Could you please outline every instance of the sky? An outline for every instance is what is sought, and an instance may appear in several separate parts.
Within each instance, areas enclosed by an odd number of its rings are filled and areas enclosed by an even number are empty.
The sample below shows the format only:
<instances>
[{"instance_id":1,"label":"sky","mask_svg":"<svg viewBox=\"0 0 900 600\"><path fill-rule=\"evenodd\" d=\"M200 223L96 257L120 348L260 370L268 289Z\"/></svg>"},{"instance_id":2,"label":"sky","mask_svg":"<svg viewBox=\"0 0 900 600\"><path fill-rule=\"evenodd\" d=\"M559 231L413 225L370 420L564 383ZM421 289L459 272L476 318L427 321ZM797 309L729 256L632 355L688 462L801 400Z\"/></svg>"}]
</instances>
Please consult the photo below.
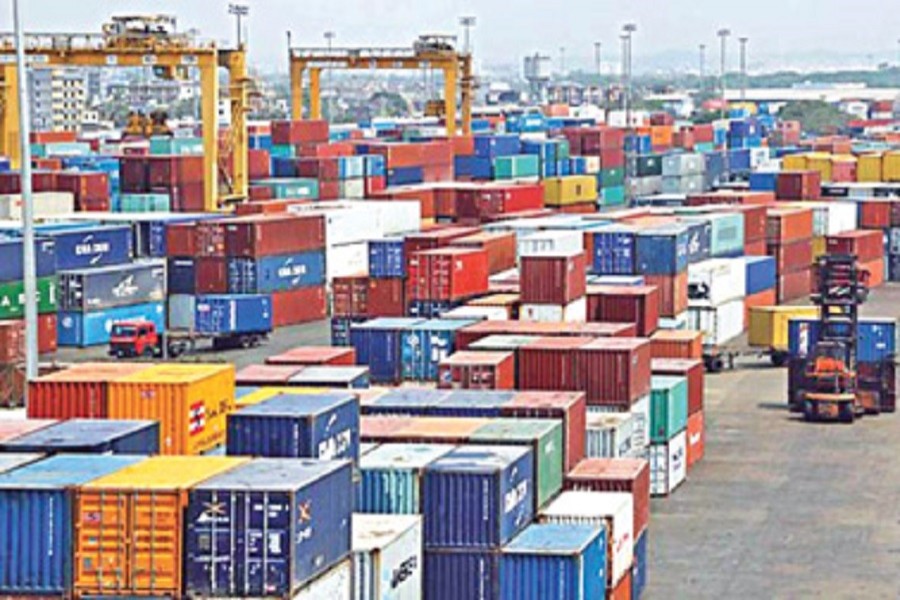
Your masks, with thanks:
<instances>
[{"instance_id":1,"label":"sky","mask_svg":"<svg viewBox=\"0 0 900 600\"><path fill-rule=\"evenodd\" d=\"M526 54L543 53L558 61L563 46L567 68L593 65L593 42L603 43L605 61L611 70L618 59L620 26L630 22L638 26L632 51L636 73L660 65L694 67L700 42L707 44L707 65L718 64L717 30L726 26L737 36L749 36L750 67L759 69L860 59L869 62L897 60L900 14L896 0L567 0L560 1L444 0L243 0L251 7L248 27L251 61L266 70L285 69L286 31L291 29L294 45L324 45L323 31L336 32L335 46L353 45L409 46L419 33L462 33L457 23L460 15L474 15L478 20L472 36L476 60L484 64L518 64ZM97 31L110 14L139 13L175 13L181 29L198 28L203 38L233 42L236 25L227 12L228 0L20 0L25 31ZM738 44L734 37L728 47L729 64L737 66ZM11 30L11 11L0 9L0 29Z\"/></svg>"}]
</instances>

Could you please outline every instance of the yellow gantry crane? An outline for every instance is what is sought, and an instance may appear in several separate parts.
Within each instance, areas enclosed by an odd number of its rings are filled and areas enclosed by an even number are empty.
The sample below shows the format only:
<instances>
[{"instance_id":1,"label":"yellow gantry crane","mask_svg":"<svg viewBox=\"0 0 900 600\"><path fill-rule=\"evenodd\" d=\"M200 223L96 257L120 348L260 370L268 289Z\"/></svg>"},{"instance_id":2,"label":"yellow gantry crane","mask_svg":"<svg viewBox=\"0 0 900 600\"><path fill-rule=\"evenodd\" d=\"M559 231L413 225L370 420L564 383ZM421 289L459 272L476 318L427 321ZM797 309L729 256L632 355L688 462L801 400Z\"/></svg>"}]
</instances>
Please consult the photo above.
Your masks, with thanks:
<instances>
[{"instance_id":1,"label":"yellow gantry crane","mask_svg":"<svg viewBox=\"0 0 900 600\"><path fill-rule=\"evenodd\" d=\"M190 68L199 70L201 93L201 116L204 151L204 194L206 211L218 210L223 203L248 197L247 137L246 123L248 79L245 48L219 50L213 42L197 42L193 35L175 32L175 17L164 15L114 16L109 23L104 24L101 34L35 33L25 35L25 51L32 67L152 67L157 76L172 79L186 78ZM16 91L15 39L12 33L0 33L0 155L9 156L14 169L20 167L19 128L18 121L20 108ZM217 70L220 66L229 72L229 97L231 104L231 126L225 139L218 140L218 110L219 84ZM228 170L219 157L230 156L233 166ZM223 185L220 191L220 173Z\"/></svg>"},{"instance_id":2,"label":"yellow gantry crane","mask_svg":"<svg viewBox=\"0 0 900 600\"><path fill-rule=\"evenodd\" d=\"M432 35L423 35L409 48L289 48L292 112L293 119L302 119L304 106L303 97L305 72L309 72L309 118L321 119L321 73L323 69L382 69L416 70L425 68L441 70L444 80L443 114L446 119L447 135L457 135L457 92L459 91L461 111L462 134L471 135L473 93L475 85L472 69L472 57L470 53L461 53L455 50L452 36Z\"/></svg>"}]
</instances>

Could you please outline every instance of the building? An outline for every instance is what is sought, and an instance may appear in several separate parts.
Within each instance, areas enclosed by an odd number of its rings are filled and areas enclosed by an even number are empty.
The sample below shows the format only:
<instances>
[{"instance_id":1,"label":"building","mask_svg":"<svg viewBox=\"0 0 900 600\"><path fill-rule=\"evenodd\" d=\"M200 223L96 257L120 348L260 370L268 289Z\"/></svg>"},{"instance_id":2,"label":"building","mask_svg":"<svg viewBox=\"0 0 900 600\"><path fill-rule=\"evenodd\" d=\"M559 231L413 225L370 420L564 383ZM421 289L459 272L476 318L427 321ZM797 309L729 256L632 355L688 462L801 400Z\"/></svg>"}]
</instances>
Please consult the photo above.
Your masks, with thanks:
<instances>
[{"instance_id":1,"label":"building","mask_svg":"<svg viewBox=\"0 0 900 600\"><path fill-rule=\"evenodd\" d=\"M198 81L190 81L147 79L139 81L120 81L109 84L106 89L106 94L110 97L122 100L131 106L148 108L169 106L181 101L199 98L200 94Z\"/></svg>"},{"instance_id":2,"label":"building","mask_svg":"<svg viewBox=\"0 0 900 600\"><path fill-rule=\"evenodd\" d=\"M34 130L79 131L87 106L86 74L80 69L52 68L34 68L29 71L28 83L31 111L31 125Z\"/></svg>"}]
</instances>

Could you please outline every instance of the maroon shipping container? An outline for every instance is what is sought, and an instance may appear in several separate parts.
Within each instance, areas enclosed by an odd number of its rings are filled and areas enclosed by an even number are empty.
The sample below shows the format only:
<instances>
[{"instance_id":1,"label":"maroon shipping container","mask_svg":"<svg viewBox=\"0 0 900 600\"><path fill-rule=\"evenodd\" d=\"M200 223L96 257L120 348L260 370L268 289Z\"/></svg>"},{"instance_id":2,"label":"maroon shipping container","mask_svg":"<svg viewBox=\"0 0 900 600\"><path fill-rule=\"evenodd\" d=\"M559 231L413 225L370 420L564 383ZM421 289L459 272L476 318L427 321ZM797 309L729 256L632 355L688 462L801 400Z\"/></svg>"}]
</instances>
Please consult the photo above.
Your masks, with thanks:
<instances>
[{"instance_id":1,"label":"maroon shipping container","mask_svg":"<svg viewBox=\"0 0 900 600\"><path fill-rule=\"evenodd\" d=\"M544 337L519 348L518 389L561 391L584 391L576 378L577 351L596 339L589 337Z\"/></svg>"},{"instance_id":2,"label":"maroon shipping container","mask_svg":"<svg viewBox=\"0 0 900 600\"><path fill-rule=\"evenodd\" d=\"M269 178L271 175L271 161L270 154L267 150L259 149L248 149L248 174L251 181L256 180Z\"/></svg>"},{"instance_id":3,"label":"maroon shipping container","mask_svg":"<svg viewBox=\"0 0 900 600\"><path fill-rule=\"evenodd\" d=\"M265 363L276 365L289 365L312 366L324 365L335 366L352 366L356 364L356 356L354 348L350 347L316 346L301 346L277 355L268 357Z\"/></svg>"},{"instance_id":4,"label":"maroon shipping container","mask_svg":"<svg viewBox=\"0 0 900 600\"><path fill-rule=\"evenodd\" d=\"M38 327L38 348L39 354L47 354L56 352L58 347L57 336L57 314L51 314L38 315L37 323Z\"/></svg>"},{"instance_id":5,"label":"maroon shipping container","mask_svg":"<svg viewBox=\"0 0 900 600\"><path fill-rule=\"evenodd\" d=\"M744 247L744 254L747 256L767 256L767 244L765 238L754 241L746 241Z\"/></svg>"},{"instance_id":6,"label":"maroon shipping container","mask_svg":"<svg viewBox=\"0 0 900 600\"><path fill-rule=\"evenodd\" d=\"M642 459L627 459L589 458L580 462L567 475L564 484L565 490L577 490L607 492L626 492L632 494L634 502L634 521L633 536L636 540L649 524L650 514L650 480L649 463Z\"/></svg>"},{"instance_id":7,"label":"maroon shipping container","mask_svg":"<svg viewBox=\"0 0 900 600\"><path fill-rule=\"evenodd\" d=\"M369 285L369 277L364 275L350 276L334 277L332 285L332 315L338 317L364 317L369 315L368 303Z\"/></svg>"},{"instance_id":8,"label":"maroon shipping container","mask_svg":"<svg viewBox=\"0 0 900 600\"><path fill-rule=\"evenodd\" d=\"M465 349L473 343L485 337L493 335L513 335L551 337L586 337L592 339L596 337L636 337L636 325L632 323L557 323L489 320L476 323L458 330L456 336L457 349Z\"/></svg>"},{"instance_id":9,"label":"maroon shipping container","mask_svg":"<svg viewBox=\"0 0 900 600\"><path fill-rule=\"evenodd\" d=\"M488 291L488 265L487 252L484 250L450 247L413 253L408 259L408 286L407 291L409 300L423 300L427 301L458 300L469 298Z\"/></svg>"},{"instance_id":10,"label":"maroon shipping container","mask_svg":"<svg viewBox=\"0 0 900 600\"><path fill-rule=\"evenodd\" d=\"M693 359L653 358L651 362L651 370L653 374L680 376L687 378L688 392L688 415L703 410L704 398L704 386L705 368L702 360Z\"/></svg>"},{"instance_id":11,"label":"maroon shipping container","mask_svg":"<svg viewBox=\"0 0 900 600\"><path fill-rule=\"evenodd\" d=\"M294 163L297 177L305 177L319 179L320 181L335 181L340 179L339 157L328 157L324 158L297 158Z\"/></svg>"},{"instance_id":12,"label":"maroon shipping container","mask_svg":"<svg viewBox=\"0 0 900 600\"><path fill-rule=\"evenodd\" d=\"M227 277L227 259L223 257L217 257L199 256L195 258L195 290L197 294L223 294L228 292Z\"/></svg>"},{"instance_id":13,"label":"maroon shipping container","mask_svg":"<svg viewBox=\"0 0 900 600\"><path fill-rule=\"evenodd\" d=\"M149 164L145 156L122 156L119 163L120 181L120 188L123 193L144 193L148 192L150 188L149 179Z\"/></svg>"},{"instance_id":14,"label":"maroon shipping container","mask_svg":"<svg viewBox=\"0 0 900 600\"><path fill-rule=\"evenodd\" d=\"M274 191L272 187L266 186L258 186L250 185L248 191L250 201L252 202L270 200L274 199Z\"/></svg>"},{"instance_id":15,"label":"maroon shipping container","mask_svg":"<svg viewBox=\"0 0 900 600\"><path fill-rule=\"evenodd\" d=\"M397 278L368 278L367 308L366 317L401 317L406 315L406 286L404 280Z\"/></svg>"},{"instance_id":16,"label":"maroon shipping container","mask_svg":"<svg viewBox=\"0 0 900 600\"><path fill-rule=\"evenodd\" d=\"M783 171L778 174L776 185L776 194L779 200L815 200L821 198L821 173L818 171Z\"/></svg>"},{"instance_id":17,"label":"maroon shipping container","mask_svg":"<svg viewBox=\"0 0 900 600\"><path fill-rule=\"evenodd\" d=\"M637 325L637 335L645 337L650 335L657 329L659 316L659 292L657 286L591 286L587 288L587 320L599 322L631 322Z\"/></svg>"},{"instance_id":18,"label":"maroon shipping container","mask_svg":"<svg viewBox=\"0 0 900 600\"><path fill-rule=\"evenodd\" d=\"M687 271L674 275L644 275L646 285L658 287L659 309L659 316L668 317L675 317L688 309L688 286Z\"/></svg>"},{"instance_id":19,"label":"maroon shipping container","mask_svg":"<svg viewBox=\"0 0 900 600\"><path fill-rule=\"evenodd\" d=\"M6 364L17 363L24 360L25 354L25 331L24 320L4 320L0 322L0 364Z\"/></svg>"},{"instance_id":20,"label":"maroon shipping container","mask_svg":"<svg viewBox=\"0 0 900 600\"><path fill-rule=\"evenodd\" d=\"M585 391L588 405L616 406L627 410L637 399L650 393L651 365L651 346L649 340L642 338L598 338L576 351L575 376L578 387L573 389Z\"/></svg>"},{"instance_id":21,"label":"maroon shipping container","mask_svg":"<svg viewBox=\"0 0 900 600\"><path fill-rule=\"evenodd\" d=\"M170 198L170 207L173 212L184 212L197 213L206 211L204 184L201 182L195 182L171 187L157 186L151 187L150 192L167 194Z\"/></svg>"},{"instance_id":22,"label":"maroon shipping container","mask_svg":"<svg viewBox=\"0 0 900 600\"><path fill-rule=\"evenodd\" d=\"M859 210L859 227L866 229L884 229L892 227L900 227L900 200L888 198L879 198L875 199L866 199L858 200L857 203Z\"/></svg>"},{"instance_id":23,"label":"maroon shipping container","mask_svg":"<svg viewBox=\"0 0 900 600\"><path fill-rule=\"evenodd\" d=\"M275 292L271 294L272 298L272 305L273 327L280 327L310 322L325 319L327 315L327 295L325 286L312 286L292 290Z\"/></svg>"},{"instance_id":24,"label":"maroon shipping container","mask_svg":"<svg viewBox=\"0 0 900 600\"><path fill-rule=\"evenodd\" d=\"M778 302L781 303L806 297L810 292L812 277L812 272L810 267L782 274L778 278Z\"/></svg>"},{"instance_id":25,"label":"maroon shipping container","mask_svg":"<svg viewBox=\"0 0 900 600\"><path fill-rule=\"evenodd\" d=\"M323 120L277 120L271 122L271 134L273 144L284 145L294 145L304 143L327 143L329 139L329 127L327 121Z\"/></svg>"},{"instance_id":26,"label":"maroon shipping container","mask_svg":"<svg viewBox=\"0 0 900 600\"><path fill-rule=\"evenodd\" d=\"M200 221L194 224L195 248L195 252L197 256L215 257L221 257L225 256L226 241L225 228L230 220L212 220L208 221Z\"/></svg>"},{"instance_id":27,"label":"maroon shipping container","mask_svg":"<svg viewBox=\"0 0 900 600\"><path fill-rule=\"evenodd\" d=\"M604 149L600 151L601 168L606 169L620 168L625 166L625 152L621 149Z\"/></svg>"},{"instance_id":28,"label":"maroon shipping container","mask_svg":"<svg viewBox=\"0 0 900 600\"><path fill-rule=\"evenodd\" d=\"M108 174L101 172L62 172L57 175L57 189L72 193L75 201L76 210L101 210L96 205L105 203L108 208L110 198Z\"/></svg>"},{"instance_id":29,"label":"maroon shipping container","mask_svg":"<svg viewBox=\"0 0 900 600\"><path fill-rule=\"evenodd\" d=\"M544 205L544 190L540 184L482 184L456 189L454 194L455 206L454 214L461 218L479 221L494 216L531 210L541 210Z\"/></svg>"},{"instance_id":30,"label":"maroon shipping container","mask_svg":"<svg viewBox=\"0 0 900 600\"><path fill-rule=\"evenodd\" d=\"M513 399L500 408L501 416L519 418L549 418L562 420L565 449L565 471L570 471L584 456L585 448L586 415L587 407L584 393L559 391L553 392L519 391Z\"/></svg>"},{"instance_id":31,"label":"maroon shipping container","mask_svg":"<svg viewBox=\"0 0 900 600\"><path fill-rule=\"evenodd\" d=\"M511 352L488 352L458 351L440 361L438 375L438 388L443 389L477 389L484 390L515 389L515 355Z\"/></svg>"},{"instance_id":32,"label":"maroon shipping container","mask_svg":"<svg viewBox=\"0 0 900 600\"><path fill-rule=\"evenodd\" d=\"M32 192L55 191L58 189L58 171L42 170L34 170L32 173ZM14 171L0 173L0 194L21 194L21 177L19 172Z\"/></svg>"},{"instance_id":33,"label":"maroon shipping container","mask_svg":"<svg viewBox=\"0 0 900 600\"><path fill-rule=\"evenodd\" d=\"M856 230L826 237L826 253L831 254L844 254L855 255L860 262L867 262L883 258L884 252L883 232L875 230Z\"/></svg>"},{"instance_id":34,"label":"maroon shipping container","mask_svg":"<svg viewBox=\"0 0 900 600\"><path fill-rule=\"evenodd\" d=\"M250 365L238 371L235 377L235 382L237 386L257 386L288 385L289 380L294 376L300 373L304 367L296 365L278 365L265 364L261 365Z\"/></svg>"},{"instance_id":35,"label":"maroon shipping container","mask_svg":"<svg viewBox=\"0 0 900 600\"><path fill-rule=\"evenodd\" d=\"M167 255L171 257L177 256L192 257L197 255L197 237L195 231L196 223L177 223L166 226L166 245Z\"/></svg>"},{"instance_id":36,"label":"maroon shipping container","mask_svg":"<svg viewBox=\"0 0 900 600\"><path fill-rule=\"evenodd\" d=\"M523 304L552 304L565 305L584 296L586 288L586 260L583 252L561 255L522 256L520 262L521 300Z\"/></svg>"},{"instance_id":37,"label":"maroon shipping container","mask_svg":"<svg viewBox=\"0 0 900 600\"><path fill-rule=\"evenodd\" d=\"M475 227L446 227L423 232L416 233L405 236L404 245L404 252L405 256L409 257L416 252L435 249L449 246L456 239L479 233L479 228Z\"/></svg>"},{"instance_id":38,"label":"maroon shipping container","mask_svg":"<svg viewBox=\"0 0 900 600\"><path fill-rule=\"evenodd\" d=\"M148 185L152 188L157 187L170 189L189 184L202 184L204 180L204 157L200 155L155 155L144 158L148 163Z\"/></svg>"},{"instance_id":39,"label":"maroon shipping container","mask_svg":"<svg viewBox=\"0 0 900 600\"><path fill-rule=\"evenodd\" d=\"M297 216L291 215L259 215L231 221L225 227L225 247L227 256L254 258L274 255L294 253L325 248L325 233L324 218L320 215Z\"/></svg>"},{"instance_id":40,"label":"maroon shipping container","mask_svg":"<svg viewBox=\"0 0 900 600\"><path fill-rule=\"evenodd\" d=\"M806 239L783 244L767 244L767 254L775 258L777 274L781 274L788 273L809 268L813 261L812 239Z\"/></svg>"},{"instance_id":41,"label":"maroon shipping container","mask_svg":"<svg viewBox=\"0 0 900 600\"><path fill-rule=\"evenodd\" d=\"M515 268L516 264L516 236L514 232L483 232L474 235L456 239L452 242L453 246L483 249L487 252L488 262L488 271L491 275Z\"/></svg>"}]
</instances>

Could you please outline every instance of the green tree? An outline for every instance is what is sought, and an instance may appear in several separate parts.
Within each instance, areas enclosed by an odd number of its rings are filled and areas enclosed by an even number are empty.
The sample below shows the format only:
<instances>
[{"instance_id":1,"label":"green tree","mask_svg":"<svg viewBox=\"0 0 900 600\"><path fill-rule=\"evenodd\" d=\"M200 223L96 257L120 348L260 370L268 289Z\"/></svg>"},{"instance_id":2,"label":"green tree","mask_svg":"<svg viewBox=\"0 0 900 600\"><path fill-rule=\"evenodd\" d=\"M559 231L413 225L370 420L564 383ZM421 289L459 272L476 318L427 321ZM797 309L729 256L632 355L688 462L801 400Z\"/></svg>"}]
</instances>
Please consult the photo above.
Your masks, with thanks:
<instances>
[{"instance_id":1,"label":"green tree","mask_svg":"<svg viewBox=\"0 0 900 600\"><path fill-rule=\"evenodd\" d=\"M845 126L850 117L841 111L837 107L822 101L800 101L788 103L779 112L779 117L784 120L800 120L803 130L817 134L826 134L833 133Z\"/></svg>"}]
</instances>

